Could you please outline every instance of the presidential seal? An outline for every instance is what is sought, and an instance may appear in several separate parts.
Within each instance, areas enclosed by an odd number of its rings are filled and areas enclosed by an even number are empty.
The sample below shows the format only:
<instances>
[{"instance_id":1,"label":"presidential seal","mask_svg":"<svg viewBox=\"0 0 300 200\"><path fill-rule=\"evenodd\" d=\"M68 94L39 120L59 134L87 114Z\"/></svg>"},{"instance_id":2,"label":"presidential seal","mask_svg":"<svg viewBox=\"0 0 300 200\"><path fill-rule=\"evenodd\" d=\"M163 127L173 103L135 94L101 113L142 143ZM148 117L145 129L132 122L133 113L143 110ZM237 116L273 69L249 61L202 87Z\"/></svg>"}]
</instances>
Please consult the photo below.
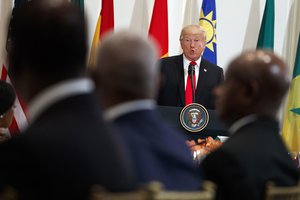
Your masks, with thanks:
<instances>
[{"instance_id":1,"label":"presidential seal","mask_svg":"<svg viewBox=\"0 0 300 200\"><path fill-rule=\"evenodd\" d=\"M197 103L193 103L186 106L181 110L180 117L180 121L183 128L190 132L198 132L204 129L207 125L209 120L209 116L207 111L205 107Z\"/></svg>"}]
</instances>

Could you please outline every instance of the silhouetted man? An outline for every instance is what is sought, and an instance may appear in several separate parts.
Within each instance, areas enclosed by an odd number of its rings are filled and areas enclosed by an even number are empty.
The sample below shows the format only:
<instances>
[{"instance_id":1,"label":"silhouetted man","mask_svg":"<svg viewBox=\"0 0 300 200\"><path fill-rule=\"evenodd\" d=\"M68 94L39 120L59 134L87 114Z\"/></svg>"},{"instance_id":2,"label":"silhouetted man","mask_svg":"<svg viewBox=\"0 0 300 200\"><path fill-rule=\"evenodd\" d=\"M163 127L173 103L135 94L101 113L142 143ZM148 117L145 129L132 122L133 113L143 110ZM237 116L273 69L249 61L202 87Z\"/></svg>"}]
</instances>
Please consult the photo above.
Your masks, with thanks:
<instances>
[{"instance_id":1,"label":"silhouetted man","mask_svg":"<svg viewBox=\"0 0 300 200\"><path fill-rule=\"evenodd\" d=\"M227 70L225 82L215 90L216 98L216 106L221 118L225 120L231 126L229 130L232 135L220 148L207 156L202 165L206 178L217 183L217 199L236 200L257 200L264 199L264 194L266 183L271 181L278 185L291 185L296 184L299 178L299 172L291 158L279 134L279 124L276 118L276 114L289 85L288 67L284 64L282 60L270 52L259 50L244 53L232 61Z\"/></svg>"},{"instance_id":2,"label":"silhouetted man","mask_svg":"<svg viewBox=\"0 0 300 200\"><path fill-rule=\"evenodd\" d=\"M91 186L97 183L111 190L123 190L132 187L131 176L123 151L111 132L104 124L94 93L94 84L89 78L85 77L85 68L87 47L86 42L86 26L85 21L79 10L67 1L59 0L33 0L16 9L11 26L11 41L9 51L10 75L17 90L28 106L28 118L30 125L21 136L0 145L1 162L0 167L0 182L14 187L17 191L20 199L65 199L86 199Z\"/></svg>"}]
</instances>

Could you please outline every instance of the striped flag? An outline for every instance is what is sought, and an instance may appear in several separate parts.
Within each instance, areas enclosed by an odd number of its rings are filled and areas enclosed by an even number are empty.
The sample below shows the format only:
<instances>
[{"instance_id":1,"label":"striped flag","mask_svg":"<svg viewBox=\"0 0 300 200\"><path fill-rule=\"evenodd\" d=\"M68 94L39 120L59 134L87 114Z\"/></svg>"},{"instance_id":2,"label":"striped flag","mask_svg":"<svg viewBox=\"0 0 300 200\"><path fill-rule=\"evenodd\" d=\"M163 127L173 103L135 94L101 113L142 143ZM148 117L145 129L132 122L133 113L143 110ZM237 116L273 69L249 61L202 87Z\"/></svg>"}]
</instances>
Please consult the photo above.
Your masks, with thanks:
<instances>
[{"instance_id":1,"label":"striped flag","mask_svg":"<svg viewBox=\"0 0 300 200\"><path fill-rule=\"evenodd\" d=\"M16 134L18 134L23 128L27 126L27 119L25 113L25 107L21 102L19 97L17 96L15 104L16 108L15 109L13 121L10 127L9 126L9 131L11 135ZM11 83L10 79L7 72L7 66L8 68L7 62L5 58L7 53L5 48L9 46L9 35L10 25L8 29L7 30L7 26L5 27L1 27L0 31L2 32L0 35L3 36L2 38L1 36L1 44L4 44L0 46L2 54L0 60L1 58L0 69L0 78L5 81ZM14 7L17 7L21 5L28 0L15 0L14 3ZM1 19L9 20L7 19L9 19L9 15L10 14L2 12L4 13L1 13ZM7 9L1 8L1 10L7 10L12 9L12 5L5 5ZM7 3L9 1L3 1ZM4 37L3 34L4 36L5 34L5 39Z\"/></svg>"},{"instance_id":2,"label":"striped flag","mask_svg":"<svg viewBox=\"0 0 300 200\"><path fill-rule=\"evenodd\" d=\"M19 97L17 96L15 103L14 117L11 125L9 128L9 132L11 135L18 134L23 128L27 126L27 118L25 114L25 105L21 102ZM1 71L1 80L3 80L9 83L11 83L10 79L7 73L7 69L6 69L5 65L3 65Z\"/></svg>"},{"instance_id":3,"label":"striped flag","mask_svg":"<svg viewBox=\"0 0 300 200\"><path fill-rule=\"evenodd\" d=\"M295 63L293 73L292 82L289 90L288 99L285 116L283 124L282 135L288 147L291 152L300 152L300 91L300 37L300 33L298 39L298 44Z\"/></svg>"},{"instance_id":4,"label":"striped flag","mask_svg":"<svg viewBox=\"0 0 300 200\"><path fill-rule=\"evenodd\" d=\"M99 17L97 23L94 35L91 49L89 62L89 66L95 66L96 58L96 53L97 47L105 34L106 33L111 30L114 30L114 7L113 0L102 0L102 5Z\"/></svg>"},{"instance_id":5,"label":"striped flag","mask_svg":"<svg viewBox=\"0 0 300 200\"><path fill-rule=\"evenodd\" d=\"M159 56L162 57L167 57L168 55L168 9L167 0L155 0L150 27L149 30L149 36L154 39L157 43L159 50Z\"/></svg>"},{"instance_id":6,"label":"striped flag","mask_svg":"<svg viewBox=\"0 0 300 200\"><path fill-rule=\"evenodd\" d=\"M217 50L216 29L216 21L217 23L216 16L216 9L215 0L203 0L202 6L200 14L199 25L203 27L206 31L206 39L207 44L202 57L211 62L212 63L217 64Z\"/></svg>"}]
</instances>

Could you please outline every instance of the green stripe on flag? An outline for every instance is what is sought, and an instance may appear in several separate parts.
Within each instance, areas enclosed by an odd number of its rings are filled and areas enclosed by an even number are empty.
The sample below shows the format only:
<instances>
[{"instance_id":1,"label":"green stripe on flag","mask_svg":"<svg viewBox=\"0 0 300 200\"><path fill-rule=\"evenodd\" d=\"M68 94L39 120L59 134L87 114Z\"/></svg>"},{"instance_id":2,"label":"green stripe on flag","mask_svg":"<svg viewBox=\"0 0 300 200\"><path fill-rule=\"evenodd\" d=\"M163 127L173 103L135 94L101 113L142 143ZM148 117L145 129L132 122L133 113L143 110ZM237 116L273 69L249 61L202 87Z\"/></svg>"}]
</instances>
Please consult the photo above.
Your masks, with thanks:
<instances>
[{"instance_id":1,"label":"green stripe on flag","mask_svg":"<svg viewBox=\"0 0 300 200\"><path fill-rule=\"evenodd\" d=\"M257 48L272 49L273 51L274 45L274 19L275 19L274 15L274 11L275 7L274 0L267 0L265 6L262 22L260 29L257 45Z\"/></svg>"},{"instance_id":2,"label":"green stripe on flag","mask_svg":"<svg viewBox=\"0 0 300 200\"><path fill-rule=\"evenodd\" d=\"M293 78L295 78L300 75L300 48L299 50L300 46L300 39L299 41L300 36L299 34L298 43L298 47L296 57L294 68L293 73Z\"/></svg>"},{"instance_id":3,"label":"green stripe on flag","mask_svg":"<svg viewBox=\"0 0 300 200\"><path fill-rule=\"evenodd\" d=\"M77 5L78 7L79 5L79 7L83 14L84 12L84 0L71 0L71 2Z\"/></svg>"}]
</instances>

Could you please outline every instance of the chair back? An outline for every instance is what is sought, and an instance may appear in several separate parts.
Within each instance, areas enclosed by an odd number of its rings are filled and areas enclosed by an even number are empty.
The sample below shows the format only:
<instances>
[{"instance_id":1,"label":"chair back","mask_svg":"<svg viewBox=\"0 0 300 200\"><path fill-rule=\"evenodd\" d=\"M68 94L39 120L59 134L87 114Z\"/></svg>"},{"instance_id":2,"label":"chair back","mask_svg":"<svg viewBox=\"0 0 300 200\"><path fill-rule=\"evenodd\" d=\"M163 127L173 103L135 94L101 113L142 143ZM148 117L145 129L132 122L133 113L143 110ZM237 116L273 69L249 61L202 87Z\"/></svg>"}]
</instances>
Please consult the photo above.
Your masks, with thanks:
<instances>
[{"instance_id":1,"label":"chair back","mask_svg":"<svg viewBox=\"0 0 300 200\"><path fill-rule=\"evenodd\" d=\"M106 188L103 187L98 185L94 185L91 189L90 197L89 200L148 200L148 193L146 190L140 189L135 190L126 192L110 192L104 189Z\"/></svg>"},{"instance_id":2,"label":"chair back","mask_svg":"<svg viewBox=\"0 0 300 200\"><path fill-rule=\"evenodd\" d=\"M195 191L174 191L164 190L164 185L160 182L154 181L149 183L146 187L132 191L126 192L109 192L103 187L96 185L92 187L89 200L213 200L215 196L215 185L211 182L205 181L203 185L203 190Z\"/></svg>"},{"instance_id":3,"label":"chair back","mask_svg":"<svg viewBox=\"0 0 300 200\"><path fill-rule=\"evenodd\" d=\"M163 185L162 183L158 182L151 182L149 185L150 196L150 200L213 200L215 196L215 184L211 182L207 181L204 181L203 186L203 190L195 191L178 191L164 190Z\"/></svg>"},{"instance_id":4,"label":"chair back","mask_svg":"<svg viewBox=\"0 0 300 200\"><path fill-rule=\"evenodd\" d=\"M300 200L300 182L295 186L276 186L274 183L270 182L268 183L267 183L265 200Z\"/></svg>"}]
</instances>

